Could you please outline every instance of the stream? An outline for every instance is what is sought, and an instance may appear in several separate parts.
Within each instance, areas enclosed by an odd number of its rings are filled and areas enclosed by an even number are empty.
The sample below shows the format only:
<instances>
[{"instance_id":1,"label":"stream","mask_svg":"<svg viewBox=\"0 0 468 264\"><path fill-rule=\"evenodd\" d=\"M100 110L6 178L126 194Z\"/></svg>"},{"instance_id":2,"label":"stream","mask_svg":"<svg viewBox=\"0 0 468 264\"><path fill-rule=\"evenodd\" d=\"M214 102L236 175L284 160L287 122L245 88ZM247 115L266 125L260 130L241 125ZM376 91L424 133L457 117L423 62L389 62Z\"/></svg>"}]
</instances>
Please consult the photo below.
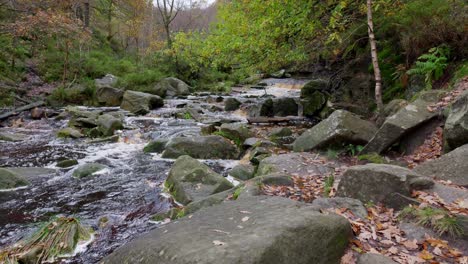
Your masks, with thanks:
<instances>
[{"instance_id":1,"label":"stream","mask_svg":"<svg viewBox=\"0 0 468 264\"><path fill-rule=\"evenodd\" d=\"M158 223L150 221L151 215L168 210L172 205L172 200L162 193L162 185L174 160L161 159L158 154L145 154L142 150L149 141L160 138L185 137L198 136L203 123L190 119L174 119L175 114L184 111L187 105L200 107L207 110L206 124L218 119L234 122L246 122L246 113L241 110L227 113L222 110L223 102L211 102L207 93L182 99L165 100L165 106L144 116L133 116L125 112L125 130L118 131L119 141L114 143L90 143L85 139L58 139L55 134L57 130L66 126L68 120L43 119L33 120L24 117L22 123L16 127L0 127L0 132L27 134L27 139L20 142L12 142L0 141L0 167L16 167L31 180L31 185L17 190L0 192L0 248L5 248L30 235L54 216L77 217L84 225L91 226L95 231L95 240L90 244L85 252L61 261L67 263L96 263L115 249L141 234L158 227ZM264 81L270 86L265 89L235 88L229 96L241 98L256 98L266 94L277 96L298 97L301 85L306 81L291 79L268 79ZM96 162L106 165L110 169L99 172L96 176L80 180L71 176L73 170L57 168L55 163L62 159L76 159L81 164ZM227 176L227 171L239 162L232 160L206 160L205 163L218 173ZM82 108L86 110L121 111L119 107L95 108Z\"/></svg>"}]
</instances>

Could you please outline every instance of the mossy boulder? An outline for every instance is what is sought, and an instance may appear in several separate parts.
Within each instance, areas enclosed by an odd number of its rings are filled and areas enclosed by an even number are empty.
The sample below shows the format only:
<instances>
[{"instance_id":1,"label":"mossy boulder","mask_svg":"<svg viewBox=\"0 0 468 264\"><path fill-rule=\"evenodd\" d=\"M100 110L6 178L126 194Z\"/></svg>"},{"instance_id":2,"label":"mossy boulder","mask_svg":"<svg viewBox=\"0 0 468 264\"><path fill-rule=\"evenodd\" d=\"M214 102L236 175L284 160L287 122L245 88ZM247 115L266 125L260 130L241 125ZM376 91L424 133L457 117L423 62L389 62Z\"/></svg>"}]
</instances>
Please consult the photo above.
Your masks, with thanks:
<instances>
[{"instance_id":1,"label":"mossy boulder","mask_svg":"<svg viewBox=\"0 0 468 264\"><path fill-rule=\"evenodd\" d=\"M57 162L56 166L62 168L68 168L73 166L78 165L78 161L77 160L69 159L68 160L64 160Z\"/></svg>"},{"instance_id":2,"label":"mossy boulder","mask_svg":"<svg viewBox=\"0 0 468 264\"><path fill-rule=\"evenodd\" d=\"M143 151L146 153L161 153L163 152L165 148L167 143L168 143L169 139L158 139L148 143L144 148Z\"/></svg>"},{"instance_id":3,"label":"mossy boulder","mask_svg":"<svg viewBox=\"0 0 468 264\"><path fill-rule=\"evenodd\" d=\"M386 120L362 151L363 154L372 153L382 153L407 134L415 130L416 128L425 124L432 119L438 116L438 112L430 112L427 107L437 101L440 96L440 92L436 91L421 94L419 99L401 109L395 114L386 118Z\"/></svg>"},{"instance_id":4,"label":"mossy boulder","mask_svg":"<svg viewBox=\"0 0 468 264\"><path fill-rule=\"evenodd\" d=\"M303 88L301 90L301 98L312 98L315 96L316 92L323 92L327 91L328 85L328 81L320 79L316 79L309 82L305 84Z\"/></svg>"},{"instance_id":5,"label":"mossy boulder","mask_svg":"<svg viewBox=\"0 0 468 264\"><path fill-rule=\"evenodd\" d=\"M423 163L415 168L415 172L428 177L450 181L455 184L463 186L468 188L468 178L467 174L468 170L468 143L444 155L437 159L431 160Z\"/></svg>"},{"instance_id":6,"label":"mossy boulder","mask_svg":"<svg viewBox=\"0 0 468 264\"><path fill-rule=\"evenodd\" d=\"M227 111L233 111L238 110L242 103L238 100L235 98L227 98L224 102L224 110Z\"/></svg>"},{"instance_id":7,"label":"mossy boulder","mask_svg":"<svg viewBox=\"0 0 468 264\"><path fill-rule=\"evenodd\" d=\"M251 137L254 135L253 134L245 124L241 123L227 123L221 125L220 130L221 134L227 138L228 138L234 141L239 141L241 145L246 139Z\"/></svg>"},{"instance_id":8,"label":"mossy boulder","mask_svg":"<svg viewBox=\"0 0 468 264\"><path fill-rule=\"evenodd\" d=\"M109 114L104 114L100 116L99 116L97 120L98 129L101 135L105 137L108 137L113 135L115 131L119 129L123 129L123 125L122 120L113 116Z\"/></svg>"},{"instance_id":9,"label":"mossy boulder","mask_svg":"<svg viewBox=\"0 0 468 264\"><path fill-rule=\"evenodd\" d=\"M177 96L185 96L190 94L190 86L181 80L173 77L169 77L162 80L155 85L150 91L151 93L159 96L164 98L166 97L171 98Z\"/></svg>"},{"instance_id":10,"label":"mossy boulder","mask_svg":"<svg viewBox=\"0 0 468 264\"><path fill-rule=\"evenodd\" d=\"M0 168L0 190L11 189L29 185L30 183L26 178L21 175L18 174L13 171L4 168Z\"/></svg>"},{"instance_id":11,"label":"mossy boulder","mask_svg":"<svg viewBox=\"0 0 468 264\"><path fill-rule=\"evenodd\" d=\"M97 89L96 94L97 100L100 105L109 106L120 106L122 102L124 91L119 89L114 88L105 86Z\"/></svg>"},{"instance_id":12,"label":"mossy boulder","mask_svg":"<svg viewBox=\"0 0 468 264\"><path fill-rule=\"evenodd\" d=\"M165 185L177 201L185 205L189 204L191 202L203 199L213 194L227 190L233 187L233 186L227 179L211 170L208 166L189 156L180 156L173 165L166 180Z\"/></svg>"},{"instance_id":13,"label":"mossy boulder","mask_svg":"<svg viewBox=\"0 0 468 264\"><path fill-rule=\"evenodd\" d=\"M102 170L106 169L107 167L104 165L96 163L87 163L89 164L85 164L78 167L74 170L72 176L80 179L83 178L85 178L91 176L95 173Z\"/></svg>"},{"instance_id":14,"label":"mossy boulder","mask_svg":"<svg viewBox=\"0 0 468 264\"><path fill-rule=\"evenodd\" d=\"M163 106L164 104L163 99L159 96L146 93L139 92L133 91L126 91L124 94L121 106L122 109L129 111L137 115L143 115L148 113L152 110Z\"/></svg>"},{"instance_id":15,"label":"mossy boulder","mask_svg":"<svg viewBox=\"0 0 468 264\"><path fill-rule=\"evenodd\" d=\"M319 115L322 109L326 106L328 97L324 93L317 91L315 91L306 98L302 99L301 102L303 110L303 115L307 117L311 117Z\"/></svg>"},{"instance_id":16,"label":"mossy boulder","mask_svg":"<svg viewBox=\"0 0 468 264\"><path fill-rule=\"evenodd\" d=\"M81 138L85 136L77 129L71 127L67 127L67 128L62 129L57 132L57 136L61 138Z\"/></svg>"},{"instance_id":17,"label":"mossy boulder","mask_svg":"<svg viewBox=\"0 0 468 264\"><path fill-rule=\"evenodd\" d=\"M272 99L273 105L273 116L281 116L279 117L288 116L297 116L299 107L295 99L293 98L285 97L281 97L283 98L278 98Z\"/></svg>"},{"instance_id":18,"label":"mossy boulder","mask_svg":"<svg viewBox=\"0 0 468 264\"><path fill-rule=\"evenodd\" d=\"M381 203L391 208L400 209L412 202L411 195L413 190L429 189L434 185L433 181L418 174L406 168L392 165L382 164L369 164L350 167L343 175L338 187L337 196L342 197L348 197L357 199L365 203L372 202L376 204Z\"/></svg>"},{"instance_id":19,"label":"mossy boulder","mask_svg":"<svg viewBox=\"0 0 468 264\"><path fill-rule=\"evenodd\" d=\"M465 144L468 144L468 91L465 91L458 100L454 102L450 109L449 115L446 121L444 128L444 139L446 143L445 150L452 150Z\"/></svg>"},{"instance_id":20,"label":"mossy boulder","mask_svg":"<svg viewBox=\"0 0 468 264\"><path fill-rule=\"evenodd\" d=\"M196 211L190 218L183 218L156 229L134 240L120 248L102 261L104 264L115 263L146 263L175 264L198 263L215 264L254 263L260 264L284 263L307 264L311 263L320 264L339 263L342 256L348 245L352 232L349 222L344 218L335 214L323 214L316 208L308 204L277 197L256 196L234 201L228 201ZM190 252L190 254L181 254L181 252Z\"/></svg>"},{"instance_id":21,"label":"mossy boulder","mask_svg":"<svg viewBox=\"0 0 468 264\"><path fill-rule=\"evenodd\" d=\"M357 116L345 110L337 110L326 119L322 121L318 124L305 132L294 141L293 146L293 150L296 152L310 151L314 149L321 149L329 147L338 147L344 144L356 144L354 145L366 144L374 135L377 129L373 123L361 119Z\"/></svg>"},{"instance_id":22,"label":"mossy boulder","mask_svg":"<svg viewBox=\"0 0 468 264\"><path fill-rule=\"evenodd\" d=\"M182 137L170 139L162 155L163 158L171 158L175 159L181 156L186 155L199 159L237 159L239 155L239 150L230 141L223 137L219 136L202 136L198 137Z\"/></svg>"},{"instance_id":23,"label":"mossy boulder","mask_svg":"<svg viewBox=\"0 0 468 264\"><path fill-rule=\"evenodd\" d=\"M254 177L255 167L250 164L240 164L234 167L229 171L229 175L237 179L245 181Z\"/></svg>"}]
</instances>

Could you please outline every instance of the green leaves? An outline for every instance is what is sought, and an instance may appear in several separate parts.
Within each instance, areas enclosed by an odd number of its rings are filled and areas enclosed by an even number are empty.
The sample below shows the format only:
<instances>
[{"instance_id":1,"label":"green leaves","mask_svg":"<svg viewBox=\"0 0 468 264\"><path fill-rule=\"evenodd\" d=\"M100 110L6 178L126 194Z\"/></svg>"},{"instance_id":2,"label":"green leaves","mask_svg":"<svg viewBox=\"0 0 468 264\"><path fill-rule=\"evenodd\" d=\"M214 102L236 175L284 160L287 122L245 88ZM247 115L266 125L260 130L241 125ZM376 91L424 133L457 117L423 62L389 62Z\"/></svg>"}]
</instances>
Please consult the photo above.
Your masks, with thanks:
<instances>
[{"instance_id":1,"label":"green leaves","mask_svg":"<svg viewBox=\"0 0 468 264\"><path fill-rule=\"evenodd\" d=\"M443 45L442 46L431 48L428 53L421 55L416 62L412 69L407 71L408 75L417 74L425 75L426 88L432 88L432 82L441 78L445 70L448 65L447 62L450 50L447 46Z\"/></svg>"}]
</instances>

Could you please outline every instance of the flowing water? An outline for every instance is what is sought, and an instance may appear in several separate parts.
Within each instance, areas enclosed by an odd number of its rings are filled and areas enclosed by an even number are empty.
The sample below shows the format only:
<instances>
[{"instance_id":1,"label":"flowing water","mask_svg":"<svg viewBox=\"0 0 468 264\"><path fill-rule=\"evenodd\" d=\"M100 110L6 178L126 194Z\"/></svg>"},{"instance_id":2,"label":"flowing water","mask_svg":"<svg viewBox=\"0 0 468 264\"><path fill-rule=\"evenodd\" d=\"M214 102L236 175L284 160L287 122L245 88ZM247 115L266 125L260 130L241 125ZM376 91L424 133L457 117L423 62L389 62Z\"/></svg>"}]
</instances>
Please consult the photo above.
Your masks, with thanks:
<instances>
[{"instance_id":1,"label":"flowing water","mask_svg":"<svg viewBox=\"0 0 468 264\"><path fill-rule=\"evenodd\" d=\"M75 216L84 224L92 227L95 231L95 239L85 252L63 261L70 263L95 263L121 245L141 234L159 226L150 220L150 215L167 210L172 206L171 200L162 194L162 186L173 161L162 159L157 155L144 154L142 150L146 143L155 139L199 135L202 124L193 120L175 119L175 113L185 111L185 105L194 105L201 108L210 109L208 119L220 119L245 122L244 116L241 112L227 113L219 110L223 103L208 103L207 97L192 97L182 100L166 100L163 108L154 111L143 117L125 115L125 130L119 132L119 141L115 143L90 143L85 139L57 139L55 135L56 131L67 124L68 120L57 121L53 119L31 120L25 119L19 128L0 128L1 132L18 133L27 135L27 140L20 142L0 142L0 167L24 167L21 173L26 174L32 183L29 187L16 190L0 192L0 249L9 246L28 236L40 226L55 216ZM77 159L80 164L96 162L106 165L109 169L100 172L95 176L80 180L71 176L73 170L61 169L55 166L59 159ZM270 83L268 90L234 90L238 97L258 96L265 92L278 95L297 96L298 91L294 85L302 84L302 80L295 83ZM226 175L226 171L236 165L237 161L208 160L203 161L220 174ZM120 108L98 108L104 111L120 111Z\"/></svg>"}]
</instances>

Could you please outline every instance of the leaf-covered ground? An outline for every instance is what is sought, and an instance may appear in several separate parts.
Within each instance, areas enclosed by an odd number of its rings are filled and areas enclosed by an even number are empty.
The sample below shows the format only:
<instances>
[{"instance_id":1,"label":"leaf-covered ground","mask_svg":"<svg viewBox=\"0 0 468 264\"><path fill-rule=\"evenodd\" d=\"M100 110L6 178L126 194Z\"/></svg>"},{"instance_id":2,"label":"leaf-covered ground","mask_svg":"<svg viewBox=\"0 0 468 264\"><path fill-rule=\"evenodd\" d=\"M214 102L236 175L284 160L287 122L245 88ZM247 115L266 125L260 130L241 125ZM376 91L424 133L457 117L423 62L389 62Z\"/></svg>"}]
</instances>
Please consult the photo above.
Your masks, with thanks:
<instances>
[{"instance_id":1,"label":"leaf-covered ground","mask_svg":"<svg viewBox=\"0 0 468 264\"><path fill-rule=\"evenodd\" d=\"M405 232L399 228L399 224L402 220L398 212L379 205L373 205L368 207L368 215L366 219L362 219L356 216L350 211L344 208L338 208L332 211L348 219L351 223L354 235L347 253L343 256L342 263L347 264L356 263L357 256L361 253L377 253L388 256L399 263L468 263L468 257L463 255L457 248L452 247L448 241L443 240L427 235L422 240L410 239L406 238ZM267 195L286 197L294 200L306 202L312 202L315 198L323 196L324 193L326 178L318 176L310 176L308 177L293 177L294 186L274 186L268 185L263 187L263 191ZM468 206L467 201L459 200L450 204L446 203L436 195L419 191L413 193L413 198L417 199L420 203L419 207L432 206L445 210L451 215L455 215L459 214L468 215ZM335 194L332 188L330 195Z\"/></svg>"}]
</instances>

